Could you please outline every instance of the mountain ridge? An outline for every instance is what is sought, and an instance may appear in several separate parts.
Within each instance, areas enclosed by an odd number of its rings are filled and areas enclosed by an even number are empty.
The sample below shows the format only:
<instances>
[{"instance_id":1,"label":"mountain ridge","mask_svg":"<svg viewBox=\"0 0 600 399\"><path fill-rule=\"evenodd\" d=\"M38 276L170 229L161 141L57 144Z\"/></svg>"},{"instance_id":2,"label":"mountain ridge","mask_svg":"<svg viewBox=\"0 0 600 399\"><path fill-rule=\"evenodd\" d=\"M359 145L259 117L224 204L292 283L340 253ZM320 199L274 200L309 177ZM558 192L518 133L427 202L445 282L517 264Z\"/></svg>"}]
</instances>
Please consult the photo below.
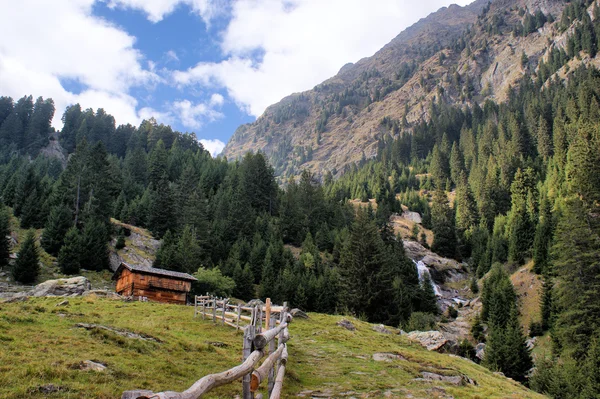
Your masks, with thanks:
<instances>
[{"instance_id":1,"label":"mountain ridge","mask_svg":"<svg viewBox=\"0 0 600 399\"><path fill-rule=\"evenodd\" d=\"M305 92L291 94L268 108L255 122L239 126L222 153L230 159L237 159L249 151L262 151L267 155L281 181L306 169L320 176L329 173L339 176L346 167L377 155L377 141L385 134L397 135L429 117L429 104L434 100L463 105L483 104L487 98L502 102L507 99L508 90L546 54L552 45L566 47L554 22L545 23L529 35L519 36L512 33L523 21L525 16L539 11L552 17L552 22L560 13L564 4L557 0L499 0L492 2L478 0L465 7L454 5L442 8L404 30L372 56L344 65L337 74ZM530 58L527 66L520 65L523 51Z\"/></svg>"}]
</instances>

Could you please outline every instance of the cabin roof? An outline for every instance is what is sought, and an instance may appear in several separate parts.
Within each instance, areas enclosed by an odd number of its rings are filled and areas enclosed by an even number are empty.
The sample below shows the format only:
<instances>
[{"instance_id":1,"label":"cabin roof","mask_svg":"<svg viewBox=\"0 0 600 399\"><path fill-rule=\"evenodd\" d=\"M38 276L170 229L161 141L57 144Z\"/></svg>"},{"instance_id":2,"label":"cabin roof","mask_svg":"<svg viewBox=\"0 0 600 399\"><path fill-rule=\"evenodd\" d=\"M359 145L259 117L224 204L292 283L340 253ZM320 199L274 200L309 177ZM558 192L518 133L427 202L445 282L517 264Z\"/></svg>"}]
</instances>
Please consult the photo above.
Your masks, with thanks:
<instances>
[{"instance_id":1,"label":"cabin roof","mask_svg":"<svg viewBox=\"0 0 600 399\"><path fill-rule=\"evenodd\" d=\"M132 265L122 262L115 272L112 278L115 280L120 273L122 269L126 268L132 272L155 275L190 281L197 281L197 279L189 274L185 273L179 272L156 268L149 267L138 265Z\"/></svg>"}]
</instances>

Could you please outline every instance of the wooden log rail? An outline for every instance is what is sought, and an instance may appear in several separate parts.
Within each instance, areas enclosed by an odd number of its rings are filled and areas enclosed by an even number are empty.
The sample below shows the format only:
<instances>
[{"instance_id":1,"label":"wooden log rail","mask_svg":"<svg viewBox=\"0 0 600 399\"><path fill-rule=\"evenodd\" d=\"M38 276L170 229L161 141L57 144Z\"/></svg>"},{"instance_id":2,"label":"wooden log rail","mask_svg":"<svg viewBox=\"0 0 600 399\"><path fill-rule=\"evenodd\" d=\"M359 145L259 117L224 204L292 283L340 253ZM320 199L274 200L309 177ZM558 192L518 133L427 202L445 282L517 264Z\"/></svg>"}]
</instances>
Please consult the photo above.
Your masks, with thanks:
<instances>
[{"instance_id":1,"label":"wooden log rail","mask_svg":"<svg viewBox=\"0 0 600 399\"><path fill-rule=\"evenodd\" d=\"M241 316L243 306L229 304L227 299L213 298L207 295L195 298L195 317L199 314L206 318L207 310L211 310L213 321L216 321L216 311L220 312L220 322L236 328L241 328L238 321L243 320L250 322L244 328L242 356L241 364L223 372L207 375L198 380L183 392L166 391L157 393L144 390L125 391L121 399L198 399L213 389L233 382L242 378L243 399L257 399L261 398L280 399L288 356L287 343L289 336L288 327L292 320L292 316L288 313L287 302L274 312L268 298L265 307L246 307L251 312L251 316ZM266 396L258 392L263 381L268 381ZM271 318L272 313L279 313L278 320ZM259 367L260 361L268 352L268 356ZM263 315L265 320L265 331L262 332ZM228 309L236 311L229 313Z\"/></svg>"}]
</instances>

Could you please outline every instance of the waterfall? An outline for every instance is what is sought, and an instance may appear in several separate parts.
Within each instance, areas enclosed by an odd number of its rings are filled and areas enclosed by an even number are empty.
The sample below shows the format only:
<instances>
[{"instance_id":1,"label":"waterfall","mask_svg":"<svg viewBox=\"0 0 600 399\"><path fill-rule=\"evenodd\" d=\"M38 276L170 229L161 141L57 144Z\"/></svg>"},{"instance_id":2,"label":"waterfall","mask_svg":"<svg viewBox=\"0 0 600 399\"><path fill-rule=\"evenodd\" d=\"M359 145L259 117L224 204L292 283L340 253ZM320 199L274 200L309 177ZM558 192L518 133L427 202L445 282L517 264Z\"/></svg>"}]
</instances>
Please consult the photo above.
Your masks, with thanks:
<instances>
[{"instance_id":1,"label":"waterfall","mask_svg":"<svg viewBox=\"0 0 600 399\"><path fill-rule=\"evenodd\" d=\"M426 275L429 276L432 287L436 296L442 296L442 295L439 288L437 284L434 283L428 268L422 261L418 261L413 260L413 261L416 266L418 272L419 278L421 282L423 281Z\"/></svg>"}]
</instances>

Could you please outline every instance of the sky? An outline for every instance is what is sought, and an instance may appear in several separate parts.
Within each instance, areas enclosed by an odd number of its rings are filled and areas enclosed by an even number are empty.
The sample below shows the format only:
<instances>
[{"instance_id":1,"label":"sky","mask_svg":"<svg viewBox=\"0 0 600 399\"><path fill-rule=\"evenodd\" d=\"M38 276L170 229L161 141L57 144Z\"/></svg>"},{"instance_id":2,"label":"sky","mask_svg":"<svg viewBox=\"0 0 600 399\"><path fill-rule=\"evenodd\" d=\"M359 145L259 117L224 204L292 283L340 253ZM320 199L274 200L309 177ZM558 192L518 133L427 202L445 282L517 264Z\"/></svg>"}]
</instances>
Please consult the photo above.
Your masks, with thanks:
<instances>
[{"instance_id":1,"label":"sky","mask_svg":"<svg viewBox=\"0 0 600 399\"><path fill-rule=\"evenodd\" d=\"M151 117L182 132L193 132L213 155L218 154L239 125L254 121L266 108L292 93L308 90L337 73L342 66L373 54L407 27L441 7L452 4L467 5L470 0L256 0L0 0L0 96L10 96L17 99L25 95L49 97L55 101L56 112L53 124L58 130L62 127L61 116L68 105L79 103L84 108L103 108L115 117L117 124L131 123L135 125Z\"/></svg>"}]
</instances>

